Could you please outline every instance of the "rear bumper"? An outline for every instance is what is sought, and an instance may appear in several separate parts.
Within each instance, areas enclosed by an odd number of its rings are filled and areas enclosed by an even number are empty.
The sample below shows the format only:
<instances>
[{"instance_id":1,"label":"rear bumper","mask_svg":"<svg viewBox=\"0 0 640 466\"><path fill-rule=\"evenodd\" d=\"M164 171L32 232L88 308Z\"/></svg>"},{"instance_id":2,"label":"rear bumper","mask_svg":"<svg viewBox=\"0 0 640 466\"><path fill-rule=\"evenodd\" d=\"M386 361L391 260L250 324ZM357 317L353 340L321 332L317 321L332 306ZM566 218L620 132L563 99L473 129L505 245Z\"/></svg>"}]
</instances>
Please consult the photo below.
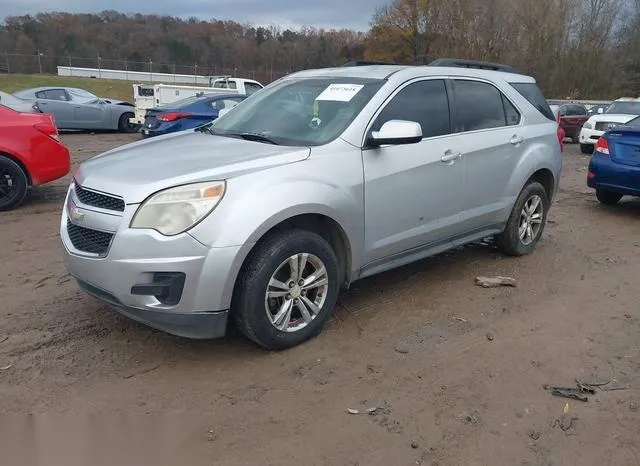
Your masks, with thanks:
<instances>
[{"instance_id":1,"label":"rear bumper","mask_svg":"<svg viewBox=\"0 0 640 466\"><path fill-rule=\"evenodd\" d=\"M35 186L50 182L63 177L69 173L71 167L69 150L62 144L48 137L39 144L37 154L33 157L28 166L29 173L32 185Z\"/></svg>"},{"instance_id":2,"label":"rear bumper","mask_svg":"<svg viewBox=\"0 0 640 466\"><path fill-rule=\"evenodd\" d=\"M617 163L611 160L609 156L602 155L596 152L592 157L588 169L587 185L592 188L618 192L625 195L640 196L640 167L636 167Z\"/></svg>"}]
</instances>

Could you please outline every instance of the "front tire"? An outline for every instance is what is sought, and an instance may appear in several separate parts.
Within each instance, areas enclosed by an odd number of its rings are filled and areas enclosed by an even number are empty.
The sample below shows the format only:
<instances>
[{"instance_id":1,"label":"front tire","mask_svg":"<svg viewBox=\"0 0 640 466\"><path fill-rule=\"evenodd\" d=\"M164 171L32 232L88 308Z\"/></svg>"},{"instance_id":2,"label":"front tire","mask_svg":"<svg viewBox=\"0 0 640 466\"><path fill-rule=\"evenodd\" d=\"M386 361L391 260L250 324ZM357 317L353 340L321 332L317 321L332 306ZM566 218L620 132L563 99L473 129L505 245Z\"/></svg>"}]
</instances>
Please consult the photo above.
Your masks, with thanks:
<instances>
[{"instance_id":1,"label":"front tire","mask_svg":"<svg viewBox=\"0 0 640 466\"><path fill-rule=\"evenodd\" d=\"M315 233L303 230L292 230L269 237L252 252L244 266L235 287L232 309L237 325L244 335L256 343L270 350L281 350L301 344L319 334L333 312L339 294L340 274L339 263L335 253L327 241Z\"/></svg>"},{"instance_id":2,"label":"front tire","mask_svg":"<svg viewBox=\"0 0 640 466\"><path fill-rule=\"evenodd\" d=\"M118 128L120 132L131 133L136 133L139 129L139 125L132 124L129 120L135 116L132 112L127 112L120 116L118 124Z\"/></svg>"},{"instance_id":3,"label":"front tire","mask_svg":"<svg viewBox=\"0 0 640 466\"><path fill-rule=\"evenodd\" d=\"M15 208L23 202L28 190L28 180L27 175L23 169L14 161L6 157L0 155L0 211L7 211Z\"/></svg>"},{"instance_id":4,"label":"front tire","mask_svg":"<svg viewBox=\"0 0 640 466\"><path fill-rule=\"evenodd\" d=\"M623 196L622 194L612 191L597 189L596 192L596 196L599 202L605 205L611 206L615 205L620 201Z\"/></svg>"},{"instance_id":5,"label":"front tire","mask_svg":"<svg viewBox=\"0 0 640 466\"><path fill-rule=\"evenodd\" d=\"M549 205L549 197L544 187L539 183L534 181L525 186L518 197L503 232L496 236L496 244L501 251L508 255L515 256L523 256L534 251L545 227Z\"/></svg>"},{"instance_id":6,"label":"front tire","mask_svg":"<svg viewBox=\"0 0 640 466\"><path fill-rule=\"evenodd\" d=\"M594 152L594 145L590 144L580 144L580 149L582 154L590 155L591 154Z\"/></svg>"}]
</instances>

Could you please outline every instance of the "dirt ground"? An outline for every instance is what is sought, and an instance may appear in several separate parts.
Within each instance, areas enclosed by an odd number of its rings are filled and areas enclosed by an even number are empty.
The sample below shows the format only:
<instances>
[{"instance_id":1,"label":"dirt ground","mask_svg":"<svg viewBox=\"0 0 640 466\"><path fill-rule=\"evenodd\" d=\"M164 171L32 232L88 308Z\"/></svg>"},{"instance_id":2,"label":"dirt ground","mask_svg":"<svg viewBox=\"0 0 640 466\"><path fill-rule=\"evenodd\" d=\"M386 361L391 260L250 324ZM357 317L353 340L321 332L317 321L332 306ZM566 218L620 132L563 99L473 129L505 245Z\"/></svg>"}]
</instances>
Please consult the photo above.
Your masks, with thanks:
<instances>
[{"instance_id":1,"label":"dirt ground","mask_svg":"<svg viewBox=\"0 0 640 466\"><path fill-rule=\"evenodd\" d=\"M357 283L340 298L341 306L322 336L298 348L278 353L264 352L234 333L218 341L189 341L157 332L127 319L80 292L65 271L58 231L59 217L68 179L34 190L23 208L0 215L0 368L0 413L9 414L37 413L31 421L14 416L13 435L38 436L33 422L49 426L49 440L59 434L58 450L45 461L32 458L30 464L72 464L68 457L90 447L78 440L101 430L98 424L75 424L72 439L45 415L116 423L123 447L111 445L90 461L77 460L82 465L127 452L139 455L133 465L160 458L155 464L239 465L640 465L640 246L640 201L628 199L615 208L603 208L585 185L588 158L579 154L575 145L567 145L562 183L541 244L533 255L517 259L504 257L488 246L468 247ZM92 155L135 139L135 135L64 135L63 140L73 151L74 166ZM543 385L575 386L575 378L587 382L612 382L584 402L552 396ZM482 289L473 283L477 276L507 275L518 279L518 288ZM559 424L568 402L564 431ZM362 410L365 414L349 414L347 408Z\"/></svg>"}]
</instances>

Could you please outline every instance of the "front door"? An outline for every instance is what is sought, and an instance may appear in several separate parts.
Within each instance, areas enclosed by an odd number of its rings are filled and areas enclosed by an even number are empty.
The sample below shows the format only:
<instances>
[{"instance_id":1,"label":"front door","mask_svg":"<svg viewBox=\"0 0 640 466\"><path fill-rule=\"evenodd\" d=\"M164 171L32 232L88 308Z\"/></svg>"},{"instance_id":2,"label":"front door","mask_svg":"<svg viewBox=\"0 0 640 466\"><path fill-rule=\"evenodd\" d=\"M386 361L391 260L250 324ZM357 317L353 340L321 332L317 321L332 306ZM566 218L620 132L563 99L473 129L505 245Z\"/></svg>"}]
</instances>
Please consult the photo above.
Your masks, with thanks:
<instances>
[{"instance_id":1,"label":"front door","mask_svg":"<svg viewBox=\"0 0 640 466\"><path fill-rule=\"evenodd\" d=\"M458 157L460 150L450 139L451 121L447 88L443 79L432 79L411 82L399 90L381 111L374 121L371 130L378 131L384 122L392 120L406 120L421 123L423 140L416 144L385 146L363 150L365 209L365 267L396 255L410 255L418 252L423 248L445 242L457 233L464 175L463 165Z\"/></svg>"}]
</instances>

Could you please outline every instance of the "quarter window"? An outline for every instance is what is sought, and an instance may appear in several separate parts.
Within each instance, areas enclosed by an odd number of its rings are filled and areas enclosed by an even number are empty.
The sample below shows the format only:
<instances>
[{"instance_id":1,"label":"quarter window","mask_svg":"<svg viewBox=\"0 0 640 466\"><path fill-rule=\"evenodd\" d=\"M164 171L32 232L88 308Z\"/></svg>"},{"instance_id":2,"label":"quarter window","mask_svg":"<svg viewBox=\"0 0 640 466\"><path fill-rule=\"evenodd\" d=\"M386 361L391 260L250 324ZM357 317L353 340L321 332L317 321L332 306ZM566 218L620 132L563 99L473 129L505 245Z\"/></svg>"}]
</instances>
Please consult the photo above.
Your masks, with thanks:
<instances>
[{"instance_id":1,"label":"quarter window","mask_svg":"<svg viewBox=\"0 0 640 466\"><path fill-rule=\"evenodd\" d=\"M455 100L457 124L457 130L461 132L471 131L502 127L507 126L507 117L503 97L500 91L492 85L481 82L465 80L455 80ZM514 117L512 113L511 120Z\"/></svg>"},{"instance_id":2,"label":"quarter window","mask_svg":"<svg viewBox=\"0 0 640 466\"><path fill-rule=\"evenodd\" d=\"M450 112L445 82L441 80L425 80L410 84L401 90L382 111L372 127L372 131L378 131L383 124L391 120L405 120L420 123L424 139L451 133L450 120Z\"/></svg>"}]
</instances>

